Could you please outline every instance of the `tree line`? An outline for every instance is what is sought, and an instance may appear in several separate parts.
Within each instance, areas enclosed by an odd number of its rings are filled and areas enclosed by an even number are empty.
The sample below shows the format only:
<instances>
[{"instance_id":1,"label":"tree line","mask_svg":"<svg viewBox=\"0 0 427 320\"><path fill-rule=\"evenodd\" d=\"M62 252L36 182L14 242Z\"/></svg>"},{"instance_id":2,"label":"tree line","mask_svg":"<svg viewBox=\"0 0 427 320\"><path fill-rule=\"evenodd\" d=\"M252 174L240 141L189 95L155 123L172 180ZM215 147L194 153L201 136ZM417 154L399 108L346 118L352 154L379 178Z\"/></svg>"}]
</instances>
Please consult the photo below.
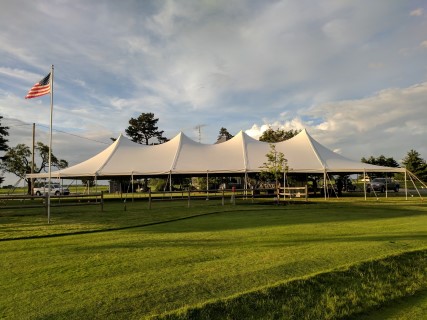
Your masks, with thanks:
<instances>
[{"instance_id":1,"label":"tree line","mask_svg":"<svg viewBox=\"0 0 427 320\"><path fill-rule=\"evenodd\" d=\"M402 167L404 167L411 172L416 175L419 179L423 181L427 181L427 162L421 157L420 153L413 149L411 149L406 155L402 161ZM375 165L391 167L401 167L397 161L391 157L388 158L383 155L376 157L371 156L368 158L362 157L361 162Z\"/></svg>"}]
</instances>

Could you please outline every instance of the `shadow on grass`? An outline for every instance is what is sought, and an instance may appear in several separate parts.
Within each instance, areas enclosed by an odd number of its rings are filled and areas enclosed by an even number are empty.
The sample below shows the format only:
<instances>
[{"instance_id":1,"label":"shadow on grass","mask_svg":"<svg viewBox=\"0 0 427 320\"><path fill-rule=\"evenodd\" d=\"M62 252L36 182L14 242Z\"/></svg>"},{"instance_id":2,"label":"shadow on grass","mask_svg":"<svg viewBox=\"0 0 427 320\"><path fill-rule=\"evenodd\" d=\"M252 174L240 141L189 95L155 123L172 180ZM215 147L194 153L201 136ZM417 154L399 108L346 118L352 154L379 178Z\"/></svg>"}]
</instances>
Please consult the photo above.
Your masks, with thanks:
<instances>
[{"instance_id":1,"label":"shadow on grass","mask_svg":"<svg viewBox=\"0 0 427 320\"><path fill-rule=\"evenodd\" d=\"M252 319L345 319L393 300L416 293L427 288L427 280L425 276L427 251L413 251L379 260L360 263L352 266L347 269L323 273L310 277L283 283L219 300L208 302L198 306L191 306L158 316L156 319Z\"/></svg>"},{"instance_id":2,"label":"shadow on grass","mask_svg":"<svg viewBox=\"0 0 427 320\"><path fill-rule=\"evenodd\" d=\"M326 207L301 206L270 207L265 207L261 209L252 210L249 208L242 210L237 210L230 212L218 212L213 215L201 215L193 217L189 220L185 221L179 220L166 222L155 228L150 228L149 232L156 232L156 230L161 233L169 232L176 233L218 231L234 230L250 228L260 228L278 226L287 226L309 224L348 223L362 221L380 221L386 219L395 219L425 216L427 220L427 207L412 207L380 206L334 205Z\"/></svg>"},{"instance_id":3,"label":"shadow on grass","mask_svg":"<svg viewBox=\"0 0 427 320\"><path fill-rule=\"evenodd\" d=\"M406 320L425 319L427 314L427 290L423 290L425 291L418 292L414 295L392 300L380 306L366 310L365 312L361 313L349 318L349 320L366 320L389 319L399 319Z\"/></svg>"},{"instance_id":4,"label":"shadow on grass","mask_svg":"<svg viewBox=\"0 0 427 320\"><path fill-rule=\"evenodd\" d=\"M29 228L34 221L31 216L26 220L22 220L17 216L8 217L0 216L1 231L5 236L1 241L50 237L64 236L132 229L139 232L141 228L148 228L144 231L155 233L179 233L236 230L248 228L260 228L276 226L293 226L291 225L338 223L365 221L426 216L427 208L424 204L416 203L388 203L344 201L336 202L310 202L310 204L266 205L252 205L247 203L234 206L222 206L217 202L210 206L202 205L190 208L165 206L150 210L143 205L130 205L128 211L124 211L120 204L116 205L113 211L99 212L92 212L88 210L80 212L74 212L69 209L59 212L54 212L53 217L58 220L56 224L63 227L52 231L52 228L46 227L46 234L31 235L31 230L24 230L25 236L13 235L15 229L18 233L20 227ZM84 226L84 230L74 230L67 228L67 224L79 224ZM37 222L41 224L41 217Z\"/></svg>"}]
</instances>

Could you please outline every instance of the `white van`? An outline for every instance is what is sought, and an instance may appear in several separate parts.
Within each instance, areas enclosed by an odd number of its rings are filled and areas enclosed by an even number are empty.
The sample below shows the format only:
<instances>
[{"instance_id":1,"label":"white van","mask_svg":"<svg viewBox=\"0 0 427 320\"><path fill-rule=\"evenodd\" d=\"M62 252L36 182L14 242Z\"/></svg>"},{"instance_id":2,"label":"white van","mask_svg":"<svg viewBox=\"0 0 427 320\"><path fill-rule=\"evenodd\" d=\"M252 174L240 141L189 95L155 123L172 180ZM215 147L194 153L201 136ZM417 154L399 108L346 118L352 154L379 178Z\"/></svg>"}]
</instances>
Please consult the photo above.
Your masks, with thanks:
<instances>
[{"instance_id":1,"label":"white van","mask_svg":"<svg viewBox=\"0 0 427 320\"><path fill-rule=\"evenodd\" d=\"M59 196L60 195L69 195L70 193L69 189L65 187L60 187L62 186L58 183L51 183L51 188L48 187L48 183L36 188L33 188L33 191L35 195L39 196L43 195L49 191L47 190L50 190L50 194Z\"/></svg>"}]
</instances>

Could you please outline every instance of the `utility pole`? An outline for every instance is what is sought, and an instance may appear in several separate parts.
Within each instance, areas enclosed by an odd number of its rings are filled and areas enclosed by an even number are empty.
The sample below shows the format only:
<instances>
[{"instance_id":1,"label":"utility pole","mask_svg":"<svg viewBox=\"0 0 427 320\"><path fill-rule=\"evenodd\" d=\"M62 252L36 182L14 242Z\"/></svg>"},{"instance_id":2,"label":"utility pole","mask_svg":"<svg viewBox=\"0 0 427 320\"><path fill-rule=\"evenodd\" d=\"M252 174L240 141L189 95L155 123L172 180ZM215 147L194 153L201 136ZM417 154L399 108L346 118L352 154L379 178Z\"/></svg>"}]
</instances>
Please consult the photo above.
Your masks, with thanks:
<instances>
[{"instance_id":1,"label":"utility pole","mask_svg":"<svg viewBox=\"0 0 427 320\"><path fill-rule=\"evenodd\" d=\"M201 128L207 126L204 124L200 124L194 127L194 130L195 128L198 132L198 142L201 143Z\"/></svg>"},{"instance_id":2,"label":"utility pole","mask_svg":"<svg viewBox=\"0 0 427 320\"><path fill-rule=\"evenodd\" d=\"M35 153L35 123L33 123L32 130L32 159L31 170L31 174L35 173L34 172ZM33 197L34 193L34 178L31 178L31 188L30 193Z\"/></svg>"}]
</instances>

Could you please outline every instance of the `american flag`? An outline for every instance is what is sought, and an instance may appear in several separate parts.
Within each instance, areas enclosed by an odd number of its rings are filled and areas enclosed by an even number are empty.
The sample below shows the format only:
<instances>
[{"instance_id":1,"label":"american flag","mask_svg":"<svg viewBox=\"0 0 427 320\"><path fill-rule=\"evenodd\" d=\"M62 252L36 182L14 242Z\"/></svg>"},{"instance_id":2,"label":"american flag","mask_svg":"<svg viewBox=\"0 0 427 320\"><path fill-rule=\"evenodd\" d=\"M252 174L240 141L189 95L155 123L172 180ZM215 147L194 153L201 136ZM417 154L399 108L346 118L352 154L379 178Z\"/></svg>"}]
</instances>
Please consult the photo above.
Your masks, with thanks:
<instances>
[{"instance_id":1,"label":"american flag","mask_svg":"<svg viewBox=\"0 0 427 320\"><path fill-rule=\"evenodd\" d=\"M29 99L39 97L47 94L50 93L50 87L51 89L50 83L51 73L49 73L49 74L31 88L25 97L25 99Z\"/></svg>"}]
</instances>

